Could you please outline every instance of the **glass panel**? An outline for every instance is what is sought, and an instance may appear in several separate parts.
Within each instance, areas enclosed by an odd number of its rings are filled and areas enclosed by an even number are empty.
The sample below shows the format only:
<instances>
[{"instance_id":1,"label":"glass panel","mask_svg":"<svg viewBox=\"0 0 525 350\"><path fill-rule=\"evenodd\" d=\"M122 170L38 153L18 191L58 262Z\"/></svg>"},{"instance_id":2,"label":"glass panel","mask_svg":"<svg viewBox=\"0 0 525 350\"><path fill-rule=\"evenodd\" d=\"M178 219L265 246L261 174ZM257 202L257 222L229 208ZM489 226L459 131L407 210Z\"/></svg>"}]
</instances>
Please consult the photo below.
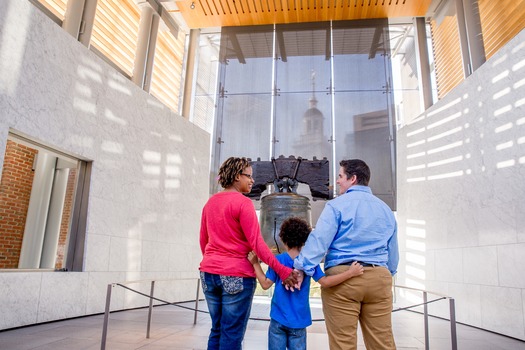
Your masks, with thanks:
<instances>
[{"instance_id":1,"label":"glass panel","mask_svg":"<svg viewBox=\"0 0 525 350\"><path fill-rule=\"evenodd\" d=\"M272 85L272 78L273 28L270 26L262 26L255 29L251 29L251 32L244 32L242 28L235 32L233 28L225 28L222 33L221 44L221 62L224 66L225 74L221 84L224 88L224 94L253 93L270 93Z\"/></svg>"},{"instance_id":2,"label":"glass panel","mask_svg":"<svg viewBox=\"0 0 525 350\"><path fill-rule=\"evenodd\" d=\"M216 173L223 161L232 156L239 157L246 157L255 160L259 157L262 159L269 159L270 119L271 99L271 94L249 94L245 95L236 95L220 98L219 112L221 119L217 126L217 137L211 140L215 143L215 150L212 162L210 188L210 193L215 193L221 189L216 180Z\"/></svg>"},{"instance_id":3,"label":"glass panel","mask_svg":"<svg viewBox=\"0 0 525 350\"><path fill-rule=\"evenodd\" d=\"M342 159L349 159L358 158L364 160L369 166L371 170L371 177L370 186L374 194L383 200L393 209L394 180L392 170L392 153L390 141L390 118L387 100L383 92L364 91L360 92L337 92L335 100L336 120L336 155L337 163Z\"/></svg>"},{"instance_id":4,"label":"glass panel","mask_svg":"<svg viewBox=\"0 0 525 350\"><path fill-rule=\"evenodd\" d=\"M386 21L364 21L348 22L348 27L342 28L340 23L334 26L333 36L334 58L334 84L335 88L334 105L335 116L336 162L342 159L357 158L364 160L370 167L372 175L370 185L374 194L379 197L395 210L393 161L395 157L393 119L390 85L391 77L388 28Z\"/></svg>"},{"instance_id":5,"label":"glass panel","mask_svg":"<svg viewBox=\"0 0 525 350\"><path fill-rule=\"evenodd\" d=\"M249 94L245 95L240 95L228 96L224 102L223 115L228 117L223 119L222 124L222 129L220 158L221 162L231 156L239 156L248 157L254 159L261 156L261 159L269 159L270 120L269 115L271 99L271 94Z\"/></svg>"},{"instance_id":6,"label":"glass panel","mask_svg":"<svg viewBox=\"0 0 525 350\"><path fill-rule=\"evenodd\" d=\"M213 172L217 171L221 163L230 156L269 159L270 132L271 114L272 50L273 26L262 26L254 28L237 28L223 28L221 35L221 49L220 56L218 105L215 132L212 140L215 144L212 165L211 193L219 189Z\"/></svg>"},{"instance_id":7,"label":"glass panel","mask_svg":"<svg viewBox=\"0 0 525 350\"><path fill-rule=\"evenodd\" d=\"M291 155L311 160L314 156L321 160L324 156L330 159L331 155L330 130L330 125L331 105L330 96L323 92L322 95L318 93L315 94L311 93L281 93L276 98L275 106L276 112L274 157L282 155L286 157Z\"/></svg>"},{"instance_id":8,"label":"glass panel","mask_svg":"<svg viewBox=\"0 0 525 350\"><path fill-rule=\"evenodd\" d=\"M393 82L393 95L396 111L397 120L396 124L401 126L414 119L421 113L420 106L416 45L414 38L414 34L413 25L399 25L390 27L390 37L393 49L392 56L392 68L394 77Z\"/></svg>"},{"instance_id":9,"label":"glass panel","mask_svg":"<svg viewBox=\"0 0 525 350\"><path fill-rule=\"evenodd\" d=\"M278 60L276 62L276 78L277 96L275 102L275 140L274 157L282 155L300 157L312 160L314 156L320 159L324 157L331 158L331 145L328 141L329 137L331 109L331 99L329 94L330 82L330 58L329 23L319 23L285 26L277 26L276 31Z\"/></svg>"},{"instance_id":10,"label":"glass panel","mask_svg":"<svg viewBox=\"0 0 525 350\"><path fill-rule=\"evenodd\" d=\"M385 72L385 57L389 52L389 47L386 21L352 21L340 23L334 21L333 34L334 64L339 65L335 70L334 88L338 91L385 90L387 83Z\"/></svg>"},{"instance_id":11,"label":"glass panel","mask_svg":"<svg viewBox=\"0 0 525 350\"><path fill-rule=\"evenodd\" d=\"M218 112L214 140L215 144L212 166L214 172L223 160L232 155L264 160L282 155L286 157L291 155L308 159L328 157L332 164L331 169L337 169L339 160L346 158L362 158L372 167L372 190L395 210L394 179L395 138L391 92L390 45L387 20L337 22L333 24L333 46L330 40L329 22L276 26L275 36L271 31L271 27L224 28L222 34L219 77ZM298 193L309 196L308 186L300 186ZM275 42L276 61L272 60L272 38ZM275 74L275 96L272 95L272 74ZM337 141L336 154L332 156L332 142ZM275 142L270 155L270 142L273 135ZM335 186L335 174L331 174L331 184ZM335 96L330 95L331 85L335 87ZM330 57L334 58L332 75ZM324 203L320 200L319 211ZM317 220L313 212L312 221ZM338 130L332 136L332 129ZM218 189L212 186L212 193ZM332 85L331 76L335 79Z\"/></svg>"}]
</instances>

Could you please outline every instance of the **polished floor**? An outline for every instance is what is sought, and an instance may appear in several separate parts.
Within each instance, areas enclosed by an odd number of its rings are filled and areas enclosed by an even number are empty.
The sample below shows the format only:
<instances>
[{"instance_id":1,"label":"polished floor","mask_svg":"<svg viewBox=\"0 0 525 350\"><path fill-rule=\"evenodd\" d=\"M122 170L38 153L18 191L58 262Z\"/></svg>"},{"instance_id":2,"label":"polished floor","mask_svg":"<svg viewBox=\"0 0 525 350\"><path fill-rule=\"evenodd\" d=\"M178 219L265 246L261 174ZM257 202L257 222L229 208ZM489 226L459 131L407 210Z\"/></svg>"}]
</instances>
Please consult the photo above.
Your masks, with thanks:
<instances>
[{"instance_id":1,"label":"polished floor","mask_svg":"<svg viewBox=\"0 0 525 350\"><path fill-rule=\"evenodd\" d=\"M148 309L140 309L111 313L108 325L106 349L115 350L145 349L150 350L172 349L176 350L197 349L206 349L208 332L210 327L209 316L205 313L198 313L197 322L194 326L194 312L177 306L166 305L153 308L150 338L146 339ZM47 349L54 350L101 349L101 343L104 315L96 315L21 328L0 332L0 349L11 350ZM458 350L494 350L525 349L525 342L459 324L457 328ZM425 349L424 340L423 315L408 311L393 312L393 325L397 349ZM268 297L256 297L252 308L252 319L249 323L244 342L244 350L260 350L267 349L267 333ZM440 350L451 349L450 330L450 322L430 317L429 322L430 349ZM328 349L328 342L324 323L320 320L308 328L308 348L316 350ZM322 320L322 312L318 300L313 299L312 304L313 318ZM358 349L365 349L363 340L359 336ZM205 302L201 302L199 308L205 311L206 307ZM191 309L194 303L185 305Z\"/></svg>"}]
</instances>

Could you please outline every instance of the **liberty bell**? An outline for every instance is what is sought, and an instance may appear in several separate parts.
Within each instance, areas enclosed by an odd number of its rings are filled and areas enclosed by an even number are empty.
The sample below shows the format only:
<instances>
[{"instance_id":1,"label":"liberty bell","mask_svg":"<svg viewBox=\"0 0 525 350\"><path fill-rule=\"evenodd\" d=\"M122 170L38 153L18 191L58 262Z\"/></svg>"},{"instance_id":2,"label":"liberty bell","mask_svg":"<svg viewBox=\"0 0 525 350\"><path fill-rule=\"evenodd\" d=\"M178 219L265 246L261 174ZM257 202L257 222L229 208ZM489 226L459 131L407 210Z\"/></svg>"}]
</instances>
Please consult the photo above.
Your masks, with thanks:
<instances>
[{"instance_id":1,"label":"liberty bell","mask_svg":"<svg viewBox=\"0 0 525 350\"><path fill-rule=\"evenodd\" d=\"M266 189L267 183L273 183L273 192L261 198L260 218L259 220L263 239L275 255L284 252L285 248L279 237L280 227L283 221L290 217L299 217L305 219L311 226L311 208L309 198L297 193L297 188L300 182L309 185L313 200L324 199L331 199L329 188L329 164L327 159L318 160L314 157L311 161L306 159L280 156L269 161L251 161L254 177L254 182L249 197L258 200Z\"/></svg>"}]
</instances>

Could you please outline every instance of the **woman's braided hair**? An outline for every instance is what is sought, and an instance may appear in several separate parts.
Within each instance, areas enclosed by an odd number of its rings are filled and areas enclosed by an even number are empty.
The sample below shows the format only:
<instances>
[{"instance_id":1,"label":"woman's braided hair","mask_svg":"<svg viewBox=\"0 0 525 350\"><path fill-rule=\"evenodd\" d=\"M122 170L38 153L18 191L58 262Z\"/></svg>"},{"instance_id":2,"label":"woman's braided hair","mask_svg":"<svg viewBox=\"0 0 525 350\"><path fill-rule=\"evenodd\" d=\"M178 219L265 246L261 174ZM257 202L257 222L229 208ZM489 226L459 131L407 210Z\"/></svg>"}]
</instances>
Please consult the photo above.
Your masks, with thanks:
<instances>
[{"instance_id":1,"label":"woman's braided hair","mask_svg":"<svg viewBox=\"0 0 525 350\"><path fill-rule=\"evenodd\" d=\"M250 162L246 158L242 157L243 158L235 157L230 157L223 162L219 170L218 175L219 176L218 181L223 188L227 188L233 185L234 182L237 175L241 174L246 168L250 166Z\"/></svg>"}]
</instances>

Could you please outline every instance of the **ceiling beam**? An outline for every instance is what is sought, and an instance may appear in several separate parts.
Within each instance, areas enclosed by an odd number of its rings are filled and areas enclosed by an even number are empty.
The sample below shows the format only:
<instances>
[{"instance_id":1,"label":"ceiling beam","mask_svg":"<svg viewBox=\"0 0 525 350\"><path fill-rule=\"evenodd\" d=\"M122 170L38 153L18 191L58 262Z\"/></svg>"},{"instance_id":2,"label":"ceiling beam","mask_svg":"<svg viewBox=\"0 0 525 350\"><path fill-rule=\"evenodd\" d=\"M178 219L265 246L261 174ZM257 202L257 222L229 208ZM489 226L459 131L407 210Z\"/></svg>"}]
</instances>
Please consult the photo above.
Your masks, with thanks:
<instances>
[{"instance_id":1,"label":"ceiling beam","mask_svg":"<svg viewBox=\"0 0 525 350\"><path fill-rule=\"evenodd\" d=\"M287 57L285 44L284 39L283 31L281 30L276 30L277 42L279 46L279 54L280 52L282 62L287 62Z\"/></svg>"},{"instance_id":2,"label":"ceiling beam","mask_svg":"<svg viewBox=\"0 0 525 350\"><path fill-rule=\"evenodd\" d=\"M374 33L374 34L371 45L369 55L369 59L374 59L376 55L377 50L380 46L380 45L379 41L383 32L383 27L376 27Z\"/></svg>"},{"instance_id":3,"label":"ceiling beam","mask_svg":"<svg viewBox=\"0 0 525 350\"><path fill-rule=\"evenodd\" d=\"M229 32L228 37L231 42L233 50L238 59L240 64L246 64L246 61L240 45L236 34L234 33L230 33Z\"/></svg>"}]
</instances>

